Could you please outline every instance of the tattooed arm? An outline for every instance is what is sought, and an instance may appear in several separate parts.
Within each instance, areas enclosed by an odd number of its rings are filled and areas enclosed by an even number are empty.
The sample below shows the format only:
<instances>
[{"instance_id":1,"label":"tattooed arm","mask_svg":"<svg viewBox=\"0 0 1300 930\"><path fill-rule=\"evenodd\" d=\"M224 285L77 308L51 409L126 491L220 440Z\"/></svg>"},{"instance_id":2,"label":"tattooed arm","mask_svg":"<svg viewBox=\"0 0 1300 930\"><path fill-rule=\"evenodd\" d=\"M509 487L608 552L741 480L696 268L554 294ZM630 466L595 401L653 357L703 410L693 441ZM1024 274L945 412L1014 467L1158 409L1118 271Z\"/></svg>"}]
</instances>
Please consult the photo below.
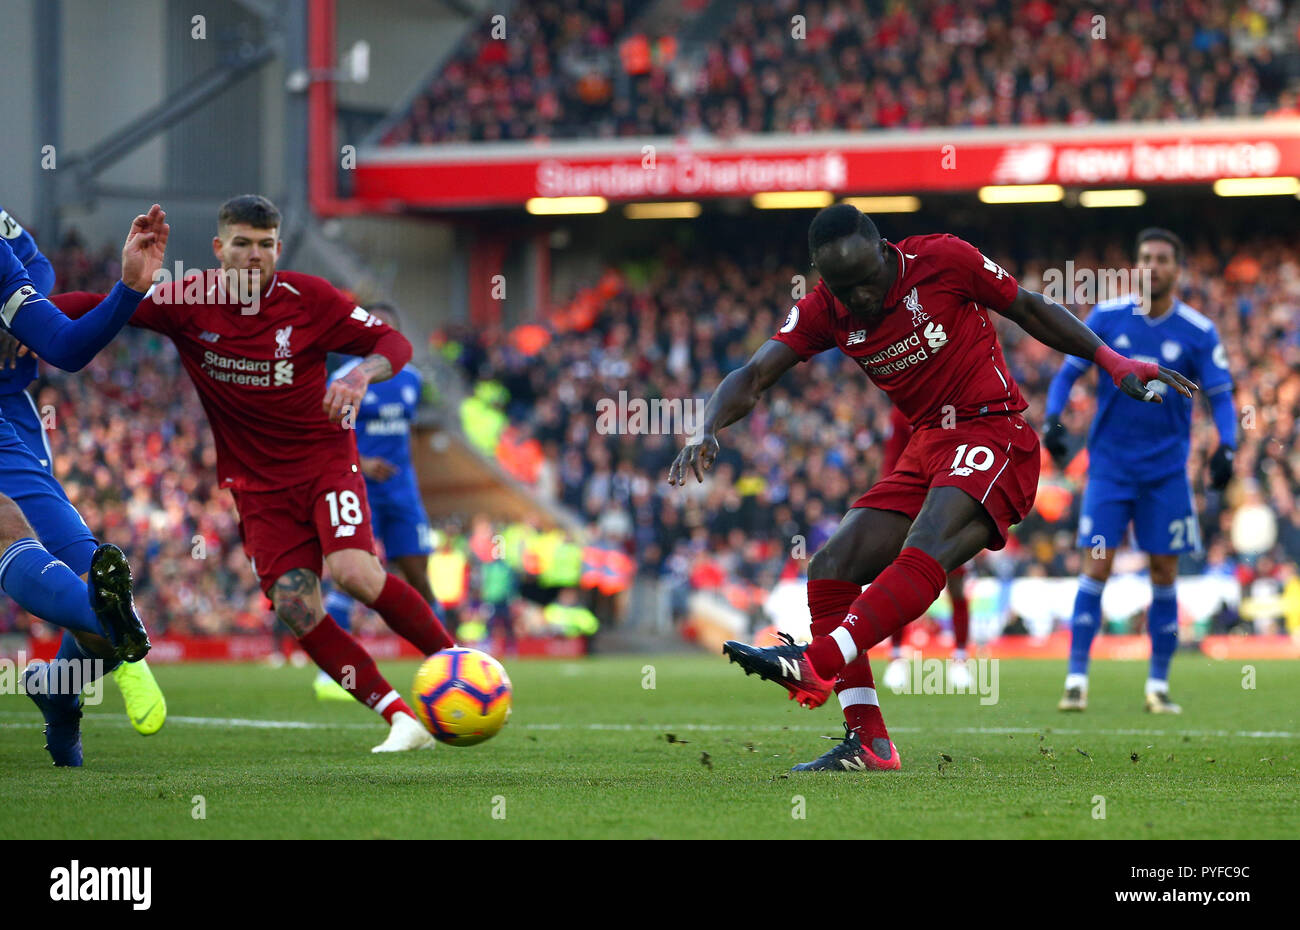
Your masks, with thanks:
<instances>
[{"instance_id":1,"label":"tattooed arm","mask_svg":"<svg viewBox=\"0 0 1300 930\"><path fill-rule=\"evenodd\" d=\"M392 377L394 373L391 361L384 355L375 353L368 356L347 374L330 384L324 396L323 406L329 416L330 421L336 423L342 420L350 408L354 413L359 409L369 384L386 380Z\"/></svg>"}]
</instances>

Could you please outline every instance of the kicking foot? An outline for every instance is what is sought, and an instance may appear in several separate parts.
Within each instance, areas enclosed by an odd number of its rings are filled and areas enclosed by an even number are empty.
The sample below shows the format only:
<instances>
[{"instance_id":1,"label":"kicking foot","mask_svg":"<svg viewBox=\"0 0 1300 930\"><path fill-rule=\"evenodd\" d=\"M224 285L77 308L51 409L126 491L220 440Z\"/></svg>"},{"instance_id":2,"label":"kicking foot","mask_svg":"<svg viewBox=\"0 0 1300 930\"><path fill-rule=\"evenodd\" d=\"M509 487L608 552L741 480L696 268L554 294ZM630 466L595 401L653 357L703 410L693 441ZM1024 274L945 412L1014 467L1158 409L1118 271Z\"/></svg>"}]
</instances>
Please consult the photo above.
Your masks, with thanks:
<instances>
[{"instance_id":1,"label":"kicking foot","mask_svg":"<svg viewBox=\"0 0 1300 930\"><path fill-rule=\"evenodd\" d=\"M845 723L845 737L833 747L814 761L795 765L791 770L798 772L825 771L896 771L901 769L901 761L895 745L886 737L873 738L870 748L863 746L859 736Z\"/></svg>"},{"instance_id":2,"label":"kicking foot","mask_svg":"<svg viewBox=\"0 0 1300 930\"><path fill-rule=\"evenodd\" d=\"M1068 712L1080 712L1085 710L1087 705L1087 695L1085 690L1077 687L1067 689L1058 704L1058 710Z\"/></svg>"},{"instance_id":3,"label":"kicking foot","mask_svg":"<svg viewBox=\"0 0 1300 930\"><path fill-rule=\"evenodd\" d=\"M80 767L83 763L83 758L79 727L79 722L82 716L80 696L71 709L57 700L58 696L46 694L48 688L46 674L49 664L38 660L27 667L23 675L24 690L39 708L46 722L44 730L46 741L45 748L50 754L56 767Z\"/></svg>"},{"instance_id":4,"label":"kicking foot","mask_svg":"<svg viewBox=\"0 0 1300 930\"><path fill-rule=\"evenodd\" d=\"M141 660L133 663L124 662L114 670L113 676L122 692L128 717L136 730L143 736L155 734L164 725L167 709L165 699L146 661Z\"/></svg>"},{"instance_id":5,"label":"kicking foot","mask_svg":"<svg viewBox=\"0 0 1300 930\"><path fill-rule=\"evenodd\" d=\"M434 738L419 722L409 715L402 713L398 713L393 716L389 735L382 743L372 748L372 753L391 752L398 752L419 749L432 749L435 744Z\"/></svg>"},{"instance_id":6,"label":"kicking foot","mask_svg":"<svg viewBox=\"0 0 1300 930\"><path fill-rule=\"evenodd\" d=\"M125 555L119 548L111 544L98 546L92 556L89 574L91 606L109 638L115 645L115 656L124 662L135 662L145 657L151 647L149 637L133 605L131 569Z\"/></svg>"},{"instance_id":7,"label":"kicking foot","mask_svg":"<svg viewBox=\"0 0 1300 930\"><path fill-rule=\"evenodd\" d=\"M1178 715L1182 712L1181 706L1170 701L1167 692L1148 692L1145 697L1146 710L1151 713Z\"/></svg>"},{"instance_id":8,"label":"kicking foot","mask_svg":"<svg viewBox=\"0 0 1300 930\"><path fill-rule=\"evenodd\" d=\"M764 680L772 680L786 688L791 698L806 708L815 708L824 703L832 691L834 681L820 678L805 655L807 646L796 645L791 637L783 633L778 633L784 641L782 645L762 648L730 640L724 644L723 653L743 668L747 674L757 674Z\"/></svg>"}]
</instances>

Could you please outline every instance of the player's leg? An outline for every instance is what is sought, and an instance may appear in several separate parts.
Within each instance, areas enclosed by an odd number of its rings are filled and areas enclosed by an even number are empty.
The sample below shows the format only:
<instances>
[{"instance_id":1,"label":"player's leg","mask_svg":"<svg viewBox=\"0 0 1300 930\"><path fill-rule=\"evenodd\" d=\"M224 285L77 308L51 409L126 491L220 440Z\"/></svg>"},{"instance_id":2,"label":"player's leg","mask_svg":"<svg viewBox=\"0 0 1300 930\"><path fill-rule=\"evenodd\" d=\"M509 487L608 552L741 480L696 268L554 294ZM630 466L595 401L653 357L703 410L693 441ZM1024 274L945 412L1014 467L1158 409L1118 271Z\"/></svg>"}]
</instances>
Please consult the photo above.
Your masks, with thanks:
<instances>
[{"instance_id":1,"label":"player's leg","mask_svg":"<svg viewBox=\"0 0 1300 930\"><path fill-rule=\"evenodd\" d=\"M408 582L386 571L373 552L359 549L339 549L326 555L325 564L334 583L347 594L374 610L392 630L410 642L426 656L449 647L455 643L430 606Z\"/></svg>"},{"instance_id":2,"label":"player's leg","mask_svg":"<svg viewBox=\"0 0 1300 930\"><path fill-rule=\"evenodd\" d=\"M1111 571L1114 554L1132 519L1138 494L1135 485L1092 476L1086 484L1081 509L1077 544L1081 547L1082 565L1071 616L1071 643L1064 692L1057 709L1064 711L1082 711L1086 709L1091 645L1103 622L1102 595Z\"/></svg>"},{"instance_id":3,"label":"player's leg","mask_svg":"<svg viewBox=\"0 0 1300 930\"><path fill-rule=\"evenodd\" d=\"M1039 446L1034 432L1018 417L977 418L954 430L922 430L915 434L903 459L921 442L915 457L931 486L897 557L850 606L842 623L828 635L816 636L805 649L790 645L760 649L730 642L723 648L749 672L756 672L792 691L804 706L817 706L827 698L835 677L850 662L923 613L940 594L949 572L967 561L984 548L1002 548L1010 526L1020 521L1031 508L1039 474ZM858 503L871 507L875 487ZM893 474L879 485L890 486Z\"/></svg>"},{"instance_id":4,"label":"player's leg","mask_svg":"<svg viewBox=\"0 0 1300 930\"><path fill-rule=\"evenodd\" d=\"M357 700L381 715L391 726L389 737L372 751L396 751L432 746L432 738L418 723L408 705L380 672L373 658L350 634L340 629L334 620L324 611L318 573L307 568L291 568L278 577L268 591L277 617L288 627L308 655L341 686Z\"/></svg>"},{"instance_id":5,"label":"player's leg","mask_svg":"<svg viewBox=\"0 0 1300 930\"><path fill-rule=\"evenodd\" d=\"M455 643L428 603L408 582L386 571L374 553L375 545L364 478L357 473L349 473L319 482L314 491L313 518L331 580L345 593L374 610L394 632L406 639L427 656Z\"/></svg>"},{"instance_id":6,"label":"player's leg","mask_svg":"<svg viewBox=\"0 0 1300 930\"><path fill-rule=\"evenodd\" d=\"M858 506L848 512L835 533L810 561L808 594L813 636L826 635L839 624L864 585L873 581L898 553L912 523L905 513ZM838 674L834 687L845 719L846 739L814 761L794 767L799 771L894 769L899 767L898 755L885 726L868 656L864 654Z\"/></svg>"},{"instance_id":7,"label":"player's leg","mask_svg":"<svg viewBox=\"0 0 1300 930\"><path fill-rule=\"evenodd\" d=\"M948 572L946 586L951 604L954 647L950 669L950 678L953 688L959 693L967 691L971 684L970 672L966 664L969 635L969 602L964 590L966 571L965 565Z\"/></svg>"},{"instance_id":8,"label":"player's leg","mask_svg":"<svg viewBox=\"0 0 1300 930\"><path fill-rule=\"evenodd\" d=\"M1176 589L1178 554L1149 554L1152 604L1148 614L1148 631L1152 646L1148 679L1145 686L1145 702L1148 712L1181 714L1181 707L1169 700L1169 672L1173 657L1178 645L1178 609Z\"/></svg>"},{"instance_id":9,"label":"player's leg","mask_svg":"<svg viewBox=\"0 0 1300 930\"><path fill-rule=\"evenodd\" d=\"M947 572L964 563L999 538L997 527L981 503L959 487L941 486L932 488L896 559L883 570L867 590L854 601L843 623L828 635L814 639L807 653L812 668L823 680L836 674L847 664L922 614L937 598L947 580Z\"/></svg>"},{"instance_id":10,"label":"player's leg","mask_svg":"<svg viewBox=\"0 0 1300 930\"><path fill-rule=\"evenodd\" d=\"M17 501L37 536L53 557L64 563L84 581L88 581L92 561L99 544L53 475L53 457L43 423L30 394L24 392L0 396L0 413L51 478L49 483L34 482ZM97 659L112 658L112 646L103 637L65 630L56 659L80 664L83 687L92 684L101 672L110 669L122 693L128 717L137 731L144 735L156 733L166 720L166 701L145 659L106 665Z\"/></svg>"},{"instance_id":11,"label":"player's leg","mask_svg":"<svg viewBox=\"0 0 1300 930\"><path fill-rule=\"evenodd\" d=\"M1180 714L1182 708L1169 699L1169 670L1178 642L1178 610L1176 583L1179 556L1185 552L1199 551L1200 545L1199 523L1194 509L1190 485L1184 473L1179 472L1164 480L1143 487L1134 518L1134 524L1138 545L1149 557L1152 603L1148 615L1148 631L1152 645L1149 673L1145 688L1145 704L1148 712Z\"/></svg>"},{"instance_id":12,"label":"player's leg","mask_svg":"<svg viewBox=\"0 0 1300 930\"><path fill-rule=\"evenodd\" d=\"M263 493L236 492L235 497L244 547L256 570L263 593L271 600L276 617L287 627L304 651L355 699L380 714L390 726L389 738L371 751L394 751L432 746L432 737L425 731L398 692L386 680L367 651L325 612L321 595L322 551L313 509L317 495L313 484Z\"/></svg>"},{"instance_id":13,"label":"player's leg","mask_svg":"<svg viewBox=\"0 0 1300 930\"><path fill-rule=\"evenodd\" d=\"M433 533L412 472L398 485L399 478L393 478L383 484L387 489L381 499L371 498L374 533L383 543L384 551L389 563L396 566L403 577L435 611L441 621L445 622L431 586L428 568L428 558L434 552Z\"/></svg>"}]
</instances>

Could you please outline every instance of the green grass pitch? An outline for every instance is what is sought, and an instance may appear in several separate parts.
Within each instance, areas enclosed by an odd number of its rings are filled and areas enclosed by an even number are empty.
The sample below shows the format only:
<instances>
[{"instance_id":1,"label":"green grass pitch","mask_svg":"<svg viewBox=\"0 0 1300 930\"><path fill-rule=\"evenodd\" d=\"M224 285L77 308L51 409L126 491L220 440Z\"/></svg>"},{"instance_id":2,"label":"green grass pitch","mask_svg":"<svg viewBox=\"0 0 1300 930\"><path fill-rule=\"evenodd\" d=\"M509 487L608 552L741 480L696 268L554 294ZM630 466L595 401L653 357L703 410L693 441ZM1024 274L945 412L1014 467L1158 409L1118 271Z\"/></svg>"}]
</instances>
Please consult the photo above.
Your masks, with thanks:
<instances>
[{"instance_id":1,"label":"green grass pitch","mask_svg":"<svg viewBox=\"0 0 1300 930\"><path fill-rule=\"evenodd\" d=\"M837 707L801 710L775 685L747 677L721 657L688 655L507 662L515 687L515 714L502 734L479 746L376 757L368 751L386 735L382 721L358 705L317 702L309 686L315 669L206 664L156 667L155 674L167 694L170 719L160 734L143 739L127 723L114 684L82 723L87 765L81 770L55 770L43 750L39 715L25 696L0 697L0 836L27 836L37 821L43 838L1282 838L1300 836L1300 665L1279 661L1254 663L1253 689L1242 665L1180 655L1175 659L1173 696L1185 707L1182 717L1153 717L1141 709L1145 662L1095 662L1087 713L1057 713L1064 663L1024 660L1000 663L998 703L983 707L976 695L895 695L882 691L885 714L904 764L902 773L788 775L790 765L816 756L832 745L819 736L841 732ZM389 662L384 672L406 692L415 663Z\"/></svg>"}]
</instances>

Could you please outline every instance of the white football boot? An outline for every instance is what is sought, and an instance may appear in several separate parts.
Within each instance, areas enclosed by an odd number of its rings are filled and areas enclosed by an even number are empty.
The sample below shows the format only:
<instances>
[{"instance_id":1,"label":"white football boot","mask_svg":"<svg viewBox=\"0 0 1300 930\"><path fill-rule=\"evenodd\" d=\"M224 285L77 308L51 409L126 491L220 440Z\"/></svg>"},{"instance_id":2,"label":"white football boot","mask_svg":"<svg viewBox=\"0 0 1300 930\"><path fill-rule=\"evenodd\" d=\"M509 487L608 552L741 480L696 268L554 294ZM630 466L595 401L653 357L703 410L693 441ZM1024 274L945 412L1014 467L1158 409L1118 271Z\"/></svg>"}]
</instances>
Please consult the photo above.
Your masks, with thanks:
<instances>
[{"instance_id":1,"label":"white football boot","mask_svg":"<svg viewBox=\"0 0 1300 930\"><path fill-rule=\"evenodd\" d=\"M397 752L419 749L433 749L436 742L433 737L416 719L405 713L397 713L393 717L389 735L382 743L372 748L372 753Z\"/></svg>"}]
</instances>

